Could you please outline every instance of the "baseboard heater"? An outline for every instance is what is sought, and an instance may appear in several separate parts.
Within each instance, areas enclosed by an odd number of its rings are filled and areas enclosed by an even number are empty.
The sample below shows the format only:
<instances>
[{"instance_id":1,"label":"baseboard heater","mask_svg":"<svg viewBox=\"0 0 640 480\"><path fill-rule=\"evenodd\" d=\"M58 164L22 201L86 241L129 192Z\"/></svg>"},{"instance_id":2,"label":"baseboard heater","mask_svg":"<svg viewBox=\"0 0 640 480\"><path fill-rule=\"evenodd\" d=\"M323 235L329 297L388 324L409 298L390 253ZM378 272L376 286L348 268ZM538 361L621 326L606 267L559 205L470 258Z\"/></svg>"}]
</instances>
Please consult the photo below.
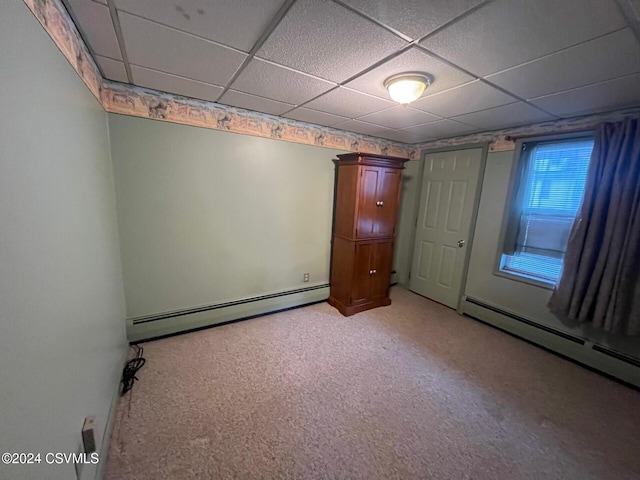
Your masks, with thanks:
<instances>
[{"instance_id":1,"label":"baseboard heater","mask_svg":"<svg viewBox=\"0 0 640 480\"><path fill-rule=\"evenodd\" d=\"M127 319L127 337L130 342L145 340L189 331L231 321L244 319L319 302L326 300L329 295L329 283L324 283L307 287L251 297L232 301L213 304Z\"/></svg>"},{"instance_id":2,"label":"baseboard heater","mask_svg":"<svg viewBox=\"0 0 640 480\"><path fill-rule=\"evenodd\" d=\"M636 367L640 368L640 359L637 359L616 351L603 347L599 345L593 345L592 348L593 350L615 358L620 361L627 363Z\"/></svg>"},{"instance_id":3,"label":"baseboard heater","mask_svg":"<svg viewBox=\"0 0 640 480\"><path fill-rule=\"evenodd\" d=\"M474 304L486 309L520 322L563 338L581 345L585 345L585 340L583 339L545 325L540 324L527 319L512 313L501 309L471 297L467 297L466 302Z\"/></svg>"},{"instance_id":4,"label":"baseboard heater","mask_svg":"<svg viewBox=\"0 0 640 480\"><path fill-rule=\"evenodd\" d=\"M470 312L463 308L465 314L490 325L554 351L566 357L570 358L614 377L636 388L640 388L640 359L628 355L563 331L533 321L471 297L466 297L464 302L468 304ZM551 334L558 338L572 342L560 347L558 342L552 342L536 340L524 330L510 328L505 323L495 322L483 315L481 311L476 311L472 306L479 307L484 310L512 320L545 333ZM596 357L600 354L620 362L615 367L609 362L603 362Z\"/></svg>"}]
</instances>

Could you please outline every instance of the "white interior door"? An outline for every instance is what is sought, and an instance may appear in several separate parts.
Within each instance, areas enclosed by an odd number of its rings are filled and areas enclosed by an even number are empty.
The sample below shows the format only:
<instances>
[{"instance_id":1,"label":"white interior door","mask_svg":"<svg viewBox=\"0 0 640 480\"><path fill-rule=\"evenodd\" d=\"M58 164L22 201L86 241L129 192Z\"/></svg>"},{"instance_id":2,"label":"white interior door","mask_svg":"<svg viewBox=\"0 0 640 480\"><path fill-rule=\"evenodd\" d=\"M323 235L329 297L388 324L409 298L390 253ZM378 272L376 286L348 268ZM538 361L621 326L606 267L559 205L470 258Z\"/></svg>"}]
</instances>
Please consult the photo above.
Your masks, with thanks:
<instances>
[{"instance_id":1,"label":"white interior door","mask_svg":"<svg viewBox=\"0 0 640 480\"><path fill-rule=\"evenodd\" d=\"M450 307L457 308L461 294L462 280L476 192L482 157L482 148L427 154L425 164L411 273L410 288L413 291Z\"/></svg>"}]
</instances>

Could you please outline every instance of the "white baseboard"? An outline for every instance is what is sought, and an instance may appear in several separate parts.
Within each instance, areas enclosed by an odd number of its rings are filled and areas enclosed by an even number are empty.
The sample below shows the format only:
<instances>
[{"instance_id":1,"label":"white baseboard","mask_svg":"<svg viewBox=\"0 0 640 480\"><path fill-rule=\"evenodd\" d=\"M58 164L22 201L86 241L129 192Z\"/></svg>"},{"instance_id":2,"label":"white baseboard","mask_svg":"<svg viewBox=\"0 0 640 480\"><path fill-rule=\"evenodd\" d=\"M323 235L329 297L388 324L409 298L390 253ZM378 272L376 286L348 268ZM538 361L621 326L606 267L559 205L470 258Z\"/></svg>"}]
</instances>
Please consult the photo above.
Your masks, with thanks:
<instances>
[{"instance_id":1,"label":"white baseboard","mask_svg":"<svg viewBox=\"0 0 640 480\"><path fill-rule=\"evenodd\" d=\"M120 383L122 376L122 370L127 360L130 348L126 347L119 365L120 367L117 372L116 384L111 401L107 417L105 422L99 453L100 462L98 463L95 475L95 480L102 480L104 475L111 437L115 421L115 417L120 397L119 393Z\"/></svg>"},{"instance_id":2,"label":"white baseboard","mask_svg":"<svg viewBox=\"0 0 640 480\"><path fill-rule=\"evenodd\" d=\"M304 288L237 300L229 302L151 316L127 319L127 337L130 342L135 342L192 330L231 321L265 314L285 309L323 301L329 298L329 284L319 284Z\"/></svg>"},{"instance_id":3,"label":"white baseboard","mask_svg":"<svg viewBox=\"0 0 640 480\"><path fill-rule=\"evenodd\" d=\"M622 381L640 388L640 367L593 349L594 343L587 340L557 331L541 325L535 326L533 321L526 319L517 320L513 318L518 316L508 312L502 313L490 305L482 306L469 299L465 299L462 303L462 312L467 315L555 352Z\"/></svg>"}]
</instances>

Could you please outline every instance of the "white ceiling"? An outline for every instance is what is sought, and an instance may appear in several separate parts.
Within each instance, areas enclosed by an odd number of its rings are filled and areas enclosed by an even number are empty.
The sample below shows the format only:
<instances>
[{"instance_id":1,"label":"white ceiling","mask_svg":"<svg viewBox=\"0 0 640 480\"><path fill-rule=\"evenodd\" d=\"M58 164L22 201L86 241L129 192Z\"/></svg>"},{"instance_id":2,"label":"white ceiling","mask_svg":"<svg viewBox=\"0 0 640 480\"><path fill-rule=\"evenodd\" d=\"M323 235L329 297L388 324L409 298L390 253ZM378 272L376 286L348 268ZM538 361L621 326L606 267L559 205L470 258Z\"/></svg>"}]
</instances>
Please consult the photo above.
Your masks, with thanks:
<instances>
[{"instance_id":1,"label":"white ceiling","mask_svg":"<svg viewBox=\"0 0 640 480\"><path fill-rule=\"evenodd\" d=\"M152 0L63 0L106 78L164 91L408 143L412 143L640 105L640 0ZM422 97L407 107L392 102L382 84L388 76L409 71L427 73L435 80Z\"/></svg>"}]
</instances>

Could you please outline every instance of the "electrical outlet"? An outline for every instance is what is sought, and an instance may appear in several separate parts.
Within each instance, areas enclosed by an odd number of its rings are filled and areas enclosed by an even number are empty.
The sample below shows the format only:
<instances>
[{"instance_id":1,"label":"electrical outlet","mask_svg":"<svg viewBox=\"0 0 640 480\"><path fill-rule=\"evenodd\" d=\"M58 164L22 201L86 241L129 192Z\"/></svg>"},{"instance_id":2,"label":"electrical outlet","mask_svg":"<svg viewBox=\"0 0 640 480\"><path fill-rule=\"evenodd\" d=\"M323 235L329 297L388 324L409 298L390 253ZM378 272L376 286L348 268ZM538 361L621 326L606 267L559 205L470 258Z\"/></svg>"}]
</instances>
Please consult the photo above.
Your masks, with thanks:
<instances>
[{"instance_id":1,"label":"electrical outlet","mask_svg":"<svg viewBox=\"0 0 640 480\"><path fill-rule=\"evenodd\" d=\"M309 273L304 273L303 282L309 282Z\"/></svg>"},{"instance_id":2,"label":"electrical outlet","mask_svg":"<svg viewBox=\"0 0 640 480\"><path fill-rule=\"evenodd\" d=\"M85 420L82 429L82 436L84 451L85 453L89 454L96 451L95 431L96 427L95 422L95 416L89 416L85 418Z\"/></svg>"}]
</instances>

